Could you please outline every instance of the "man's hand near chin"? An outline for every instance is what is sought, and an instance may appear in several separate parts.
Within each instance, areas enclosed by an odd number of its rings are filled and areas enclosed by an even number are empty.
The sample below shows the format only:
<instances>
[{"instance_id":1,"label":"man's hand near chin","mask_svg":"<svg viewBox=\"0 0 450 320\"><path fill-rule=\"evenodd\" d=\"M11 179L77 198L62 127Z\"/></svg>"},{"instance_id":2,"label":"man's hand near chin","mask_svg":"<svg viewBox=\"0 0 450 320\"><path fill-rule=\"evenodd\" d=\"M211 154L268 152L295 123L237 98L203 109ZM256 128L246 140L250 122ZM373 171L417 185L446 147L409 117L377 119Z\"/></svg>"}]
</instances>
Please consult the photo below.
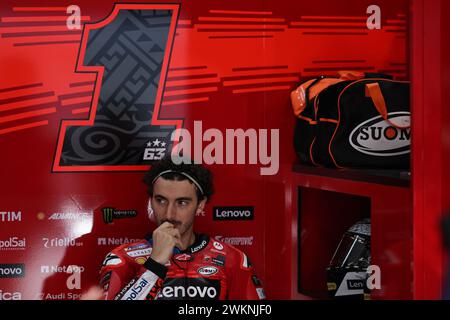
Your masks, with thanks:
<instances>
[{"instance_id":1,"label":"man's hand near chin","mask_svg":"<svg viewBox=\"0 0 450 320\"><path fill-rule=\"evenodd\" d=\"M153 231L153 247L151 255L151 258L155 261L163 265L167 263L172 256L174 247L182 247L180 239L181 237L179 231L172 223L168 222L163 222L158 228Z\"/></svg>"}]
</instances>

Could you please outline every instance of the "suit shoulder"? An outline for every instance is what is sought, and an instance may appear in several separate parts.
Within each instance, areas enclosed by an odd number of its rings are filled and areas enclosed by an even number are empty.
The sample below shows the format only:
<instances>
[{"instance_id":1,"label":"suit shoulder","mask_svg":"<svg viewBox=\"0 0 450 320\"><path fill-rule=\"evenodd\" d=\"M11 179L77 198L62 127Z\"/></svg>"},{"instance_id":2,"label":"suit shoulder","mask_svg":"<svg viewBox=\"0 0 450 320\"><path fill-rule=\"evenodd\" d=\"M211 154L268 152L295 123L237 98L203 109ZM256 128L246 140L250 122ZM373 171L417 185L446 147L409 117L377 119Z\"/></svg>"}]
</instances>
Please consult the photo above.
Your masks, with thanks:
<instances>
[{"instance_id":1,"label":"suit shoulder","mask_svg":"<svg viewBox=\"0 0 450 320\"><path fill-rule=\"evenodd\" d=\"M246 269L250 268L251 264L246 253L239 249L230 243L226 242L219 238L219 239L215 238L217 239L212 239L213 245L213 247L217 250L221 250L225 252L226 252L228 260L232 260L234 262L233 265L237 265L238 264L241 268Z\"/></svg>"},{"instance_id":2,"label":"suit shoulder","mask_svg":"<svg viewBox=\"0 0 450 320\"><path fill-rule=\"evenodd\" d=\"M115 268L124 266L130 264L135 258L140 256L144 256L151 253L151 245L144 239L133 242L123 244L111 250L106 256L102 264L102 268Z\"/></svg>"}]
</instances>

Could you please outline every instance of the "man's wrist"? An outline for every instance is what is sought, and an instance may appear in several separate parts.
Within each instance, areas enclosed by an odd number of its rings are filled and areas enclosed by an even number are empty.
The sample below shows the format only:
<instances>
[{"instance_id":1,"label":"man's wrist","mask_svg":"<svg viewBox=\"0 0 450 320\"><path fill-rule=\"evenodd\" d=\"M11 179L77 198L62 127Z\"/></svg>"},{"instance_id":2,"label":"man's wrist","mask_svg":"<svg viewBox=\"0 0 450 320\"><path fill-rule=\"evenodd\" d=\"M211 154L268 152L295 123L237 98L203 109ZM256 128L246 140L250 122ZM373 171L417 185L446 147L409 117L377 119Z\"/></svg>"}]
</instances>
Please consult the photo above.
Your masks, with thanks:
<instances>
[{"instance_id":1,"label":"man's wrist","mask_svg":"<svg viewBox=\"0 0 450 320\"><path fill-rule=\"evenodd\" d=\"M149 257L144 264L144 267L148 270L152 271L154 273L159 277L163 279L165 278L168 270L168 267L161 263L151 257Z\"/></svg>"},{"instance_id":2,"label":"man's wrist","mask_svg":"<svg viewBox=\"0 0 450 320\"><path fill-rule=\"evenodd\" d=\"M150 258L156 262L162 265L165 265L167 263L167 259L163 259L163 258L157 256L151 255Z\"/></svg>"}]
</instances>

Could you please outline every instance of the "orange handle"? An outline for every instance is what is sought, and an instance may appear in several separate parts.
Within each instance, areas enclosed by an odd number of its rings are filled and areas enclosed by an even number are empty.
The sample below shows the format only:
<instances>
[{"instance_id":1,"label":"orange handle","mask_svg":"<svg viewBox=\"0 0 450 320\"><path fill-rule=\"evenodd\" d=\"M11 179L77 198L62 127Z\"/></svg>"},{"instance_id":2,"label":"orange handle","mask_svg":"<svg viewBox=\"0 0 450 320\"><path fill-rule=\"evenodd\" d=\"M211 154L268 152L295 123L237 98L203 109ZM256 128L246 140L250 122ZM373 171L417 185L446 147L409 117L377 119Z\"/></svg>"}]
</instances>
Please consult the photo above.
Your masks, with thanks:
<instances>
[{"instance_id":1,"label":"orange handle","mask_svg":"<svg viewBox=\"0 0 450 320\"><path fill-rule=\"evenodd\" d=\"M376 108L385 121L386 121L393 126L399 129L405 129L410 128L410 125L406 126L402 126L398 124L395 123L388 118L388 112L385 100L382 93L379 83L368 83L370 84L366 84L366 86L365 93L366 97L371 97L373 103Z\"/></svg>"}]
</instances>

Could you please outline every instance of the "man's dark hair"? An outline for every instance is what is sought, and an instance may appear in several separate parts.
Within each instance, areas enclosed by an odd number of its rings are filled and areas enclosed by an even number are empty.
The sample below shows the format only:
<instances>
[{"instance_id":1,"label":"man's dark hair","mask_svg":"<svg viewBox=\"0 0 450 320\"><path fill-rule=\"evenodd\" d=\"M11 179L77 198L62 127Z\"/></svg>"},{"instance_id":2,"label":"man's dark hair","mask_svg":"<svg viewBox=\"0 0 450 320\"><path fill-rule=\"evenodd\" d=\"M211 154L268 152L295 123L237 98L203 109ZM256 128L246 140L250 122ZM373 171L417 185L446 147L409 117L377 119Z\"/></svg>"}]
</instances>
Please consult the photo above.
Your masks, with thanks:
<instances>
[{"instance_id":1,"label":"man's dark hair","mask_svg":"<svg viewBox=\"0 0 450 320\"><path fill-rule=\"evenodd\" d=\"M196 187L195 187L197 196L200 202L206 197L208 203L214 191L213 184L213 175L208 169L198 164L182 163L178 165L173 162L170 156L167 156L161 160L154 163L144 177L143 182L148 186L147 192L149 196L153 196L153 180L162 172L169 170L173 170L174 172L169 172L162 175L162 178L169 180L182 181L187 180L195 186L196 185L184 175L176 172L183 172L193 178L201 187L203 189L203 193Z\"/></svg>"}]
</instances>

